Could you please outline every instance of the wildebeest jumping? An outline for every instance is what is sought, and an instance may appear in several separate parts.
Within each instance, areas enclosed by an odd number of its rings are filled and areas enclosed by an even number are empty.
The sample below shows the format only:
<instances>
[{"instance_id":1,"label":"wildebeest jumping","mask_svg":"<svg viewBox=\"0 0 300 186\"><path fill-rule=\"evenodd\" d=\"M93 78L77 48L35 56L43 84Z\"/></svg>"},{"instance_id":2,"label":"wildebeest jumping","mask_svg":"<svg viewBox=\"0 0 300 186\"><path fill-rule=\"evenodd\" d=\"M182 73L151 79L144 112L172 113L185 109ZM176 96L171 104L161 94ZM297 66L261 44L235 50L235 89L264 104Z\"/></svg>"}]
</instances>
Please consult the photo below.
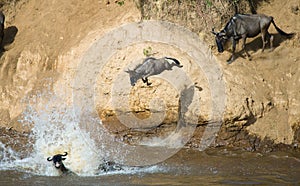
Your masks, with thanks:
<instances>
[{"instance_id":1,"label":"wildebeest jumping","mask_svg":"<svg viewBox=\"0 0 300 186\"><path fill-rule=\"evenodd\" d=\"M0 49L3 50L3 45L2 47L4 35L4 28L5 16L1 10L0 12Z\"/></svg>"},{"instance_id":2,"label":"wildebeest jumping","mask_svg":"<svg viewBox=\"0 0 300 186\"><path fill-rule=\"evenodd\" d=\"M58 154L53 156L52 158L50 157L47 158L48 161L53 161L53 163L56 169L58 169L64 174L70 174L70 173L74 174L74 173L70 171L70 170L66 168L62 161L66 159L66 158L63 157L68 155L68 153L66 152L63 154Z\"/></svg>"},{"instance_id":3,"label":"wildebeest jumping","mask_svg":"<svg viewBox=\"0 0 300 186\"><path fill-rule=\"evenodd\" d=\"M172 67L175 66L179 67L179 68L183 67L178 60L173 58L167 57L165 57L157 59L152 57L147 57L143 62L143 63L136 66L134 70L128 70L124 72L130 73L129 74L130 78L130 82L132 86L135 86L135 83L140 79L149 86L152 84L148 81L148 77L159 74L166 70L172 70Z\"/></svg>"},{"instance_id":4,"label":"wildebeest jumping","mask_svg":"<svg viewBox=\"0 0 300 186\"><path fill-rule=\"evenodd\" d=\"M271 50L273 47L273 36L267 31L271 23L272 23L279 34L286 36L292 36L293 34L286 33L279 28L275 23L272 16L268 16L263 14L235 14L229 21L224 28L224 29L219 32L215 32L213 28L212 32L215 36L216 43L218 48L218 52L222 53L224 51L223 46L230 38L232 42L232 54L227 63L231 63L235 58L234 53L235 55L236 43L242 38L242 49L246 53L247 57L251 57L245 48L246 38L254 37L261 33L262 40L263 44L262 49L263 52L268 39L270 40L270 44Z\"/></svg>"}]
</instances>

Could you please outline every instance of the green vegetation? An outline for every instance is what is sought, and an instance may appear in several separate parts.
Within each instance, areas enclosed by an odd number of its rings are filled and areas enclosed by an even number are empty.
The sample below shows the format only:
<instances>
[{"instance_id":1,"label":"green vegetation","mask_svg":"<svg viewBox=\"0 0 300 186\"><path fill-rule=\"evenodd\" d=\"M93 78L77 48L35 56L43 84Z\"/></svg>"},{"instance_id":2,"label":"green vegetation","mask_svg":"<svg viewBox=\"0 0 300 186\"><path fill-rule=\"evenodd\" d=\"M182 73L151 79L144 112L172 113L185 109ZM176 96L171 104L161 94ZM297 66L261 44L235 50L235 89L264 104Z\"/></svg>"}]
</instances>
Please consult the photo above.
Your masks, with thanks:
<instances>
[{"instance_id":1,"label":"green vegetation","mask_svg":"<svg viewBox=\"0 0 300 186\"><path fill-rule=\"evenodd\" d=\"M150 46L148 48L144 48L143 50L143 54L147 57L151 56L152 54L153 56L152 49Z\"/></svg>"},{"instance_id":2,"label":"green vegetation","mask_svg":"<svg viewBox=\"0 0 300 186\"><path fill-rule=\"evenodd\" d=\"M226 24L229 19L237 12L242 13L254 13L261 2L267 2L270 0L256 0L258 1L250 0L135 0L138 8L139 8L142 15L142 19L147 20L151 19L158 20L163 20L172 22L183 26L187 28L196 33L205 32L209 32L214 27L219 29Z\"/></svg>"},{"instance_id":3,"label":"green vegetation","mask_svg":"<svg viewBox=\"0 0 300 186\"><path fill-rule=\"evenodd\" d=\"M212 5L213 5L211 0L206 0L206 3L208 7L212 7Z\"/></svg>"},{"instance_id":4,"label":"green vegetation","mask_svg":"<svg viewBox=\"0 0 300 186\"><path fill-rule=\"evenodd\" d=\"M125 0L117 0L114 2L120 6L123 6L125 4Z\"/></svg>"}]
</instances>

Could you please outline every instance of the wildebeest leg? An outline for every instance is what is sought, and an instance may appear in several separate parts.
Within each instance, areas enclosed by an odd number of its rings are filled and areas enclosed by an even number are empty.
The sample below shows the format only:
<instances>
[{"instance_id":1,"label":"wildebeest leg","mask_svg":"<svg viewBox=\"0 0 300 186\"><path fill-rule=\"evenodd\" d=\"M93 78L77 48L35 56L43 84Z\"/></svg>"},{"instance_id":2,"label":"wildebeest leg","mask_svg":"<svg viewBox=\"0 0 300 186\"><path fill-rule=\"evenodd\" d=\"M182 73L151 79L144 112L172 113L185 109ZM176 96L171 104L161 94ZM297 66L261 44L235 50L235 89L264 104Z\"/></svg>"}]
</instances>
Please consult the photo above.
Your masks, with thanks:
<instances>
[{"instance_id":1,"label":"wildebeest leg","mask_svg":"<svg viewBox=\"0 0 300 186\"><path fill-rule=\"evenodd\" d=\"M234 61L235 57L236 44L236 40L233 38L232 39L232 54L229 60L227 60L228 64L232 63Z\"/></svg>"},{"instance_id":2,"label":"wildebeest leg","mask_svg":"<svg viewBox=\"0 0 300 186\"><path fill-rule=\"evenodd\" d=\"M4 34L4 25L2 25L4 24L0 25L0 52L5 51L4 48L3 44Z\"/></svg>"},{"instance_id":3,"label":"wildebeest leg","mask_svg":"<svg viewBox=\"0 0 300 186\"><path fill-rule=\"evenodd\" d=\"M272 35L270 35L270 48L272 52L274 48L273 49L273 44L274 36Z\"/></svg>"},{"instance_id":4,"label":"wildebeest leg","mask_svg":"<svg viewBox=\"0 0 300 186\"><path fill-rule=\"evenodd\" d=\"M269 40L270 44L270 50L273 51L273 44L274 36L267 31L266 30L265 39L265 44L267 44Z\"/></svg>"},{"instance_id":5,"label":"wildebeest leg","mask_svg":"<svg viewBox=\"0 0 300 186\"><path fill-rule=\"evenodd\" d=\"M144 78L142 78L143 83L146 83L148 87L149 86L153 83L151 83L149 82L147 76L144 80Z\"/></svg>"},{"instance_id":6,"label":"wildebeest leg","mask_svg":"<svg viewBox=\"0 0 300 186\"><path fill-rule=\"evenodd\" d=\"M146 83L148 81L146 77L145 80L143 77L142 79L143 83Z\"/></svg>"},{"instance_id":7,"label":"wildebeest leg","mask_svg":"<svg viewBox=\"0 0 300 186\"><path fill-rule=\"evenodd\" d=\"M250 60L250 55L246 49L246 37L245 35L242 39L242 51L243 49L246 54L248 59Z\"/></svg>"},{"instance_id":8,"label":"wildebeest leg","mask_svg":"<svg viewBox=\"0 0 300 186\"><path fill-rule=\"evenodd\" d=\"M262 52L264 52L265 46L267 42L266 39L266 35L267 37L268 33L266 30L265 32L263 28L261 31L262 41L263 43Z\"/></svg>"}]
</instances>

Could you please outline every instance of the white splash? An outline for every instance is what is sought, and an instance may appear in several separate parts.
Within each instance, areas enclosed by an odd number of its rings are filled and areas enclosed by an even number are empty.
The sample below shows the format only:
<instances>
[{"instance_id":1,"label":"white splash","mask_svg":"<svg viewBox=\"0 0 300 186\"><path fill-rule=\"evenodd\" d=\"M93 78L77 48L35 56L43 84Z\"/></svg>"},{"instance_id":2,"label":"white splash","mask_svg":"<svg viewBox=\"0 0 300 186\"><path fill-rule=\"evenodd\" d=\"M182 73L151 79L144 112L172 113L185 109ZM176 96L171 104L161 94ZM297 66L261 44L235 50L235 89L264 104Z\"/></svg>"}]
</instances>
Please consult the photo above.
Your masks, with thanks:
<instances>
[{"instance_id":1,"label":"white splash","mask_svg":"<svg viewBox=\"0 0 300 186\"><path fill-rule=\"evenodd\" d=\"M162 170L157 166L153 166L141 168L139 167L125 167L120 171L114 171L106 173L99 171L99 166L107 156L117 153L118 149L110 148L114 150L109 151L104 145L102 149L98 149L95 143L90 137L88 133L80 129L74 110L75 109L65 103L63 99L56 95L47 93L48 94L37 94L26 101L28 106L23 115L23 119L19 121L25 126L31 126L31 137L33 142L32 146L33 148L32 152L27 158L21 158L20 153L15 151L1 143L0 144L0 151L4 151L0 157L0 170L6 170L11 169L28 172L34 174L46 176L58 176L60 173L55 168L51 162L47 161L47 157L68 152L66 159L64 162L65 166L73 172L80 176L90 176L112 174L134 174L140 172L154 172Z\"/></svg>"},{"instance_id":2,"label":"white splash","mask_svg":"<svg viewBox=\"0 0 300 186\"><path fill-rule=\"evenodd\" d=\"M94 141L89 138L89 134L80 130L77 123L73 108L65 104L63 100L56 95L46 93L48 95L42 94L34 96L29 99L27 108L23 115L23 120L19 121L24 125L28 125L32 127L31 136L34 140L33 151L29 157L21 159L12 149L6 147L2 144L0 144L0 148L5 150L3 157L1 157L1 169L10 168L17 168L37 174L53 176L59 174L52 164L45 159L56 154L62 154L65 152L69 152L64 162L65 166L77 174L87 176L94 175L101 161L101 154L95 152L92 148L95 147ZM6 164L2 164L4 161Z\"/></svg>"},{"instance_id":3,"label":"white splash","mask_svg":"<svg viewBox=\"0 0 300 186\"><path fill-rule=\"evenodd\" d=\"M192 133L190 132L194 130L194 127L192 126L187 126L187 127L179 129L180 130L173 131L168 134L168 136L164 137L158 137L146 138L142 140L139 144L139 145L143 145L155 147L164 147L178 149L182 148L190 138Z\"/></svg>"},{"instance_id":4,"label":"white splash","mask_svg":"<svg viewBox=\"0 0 300 186\"><path fill-rule=\"evenodd\" d=\"M7 146L0 141L0 156L1 164L0 169L5 165L7 166L8 165L10 161L20 159L20 157L11 147Z\"/></svg>"}]
</instances>

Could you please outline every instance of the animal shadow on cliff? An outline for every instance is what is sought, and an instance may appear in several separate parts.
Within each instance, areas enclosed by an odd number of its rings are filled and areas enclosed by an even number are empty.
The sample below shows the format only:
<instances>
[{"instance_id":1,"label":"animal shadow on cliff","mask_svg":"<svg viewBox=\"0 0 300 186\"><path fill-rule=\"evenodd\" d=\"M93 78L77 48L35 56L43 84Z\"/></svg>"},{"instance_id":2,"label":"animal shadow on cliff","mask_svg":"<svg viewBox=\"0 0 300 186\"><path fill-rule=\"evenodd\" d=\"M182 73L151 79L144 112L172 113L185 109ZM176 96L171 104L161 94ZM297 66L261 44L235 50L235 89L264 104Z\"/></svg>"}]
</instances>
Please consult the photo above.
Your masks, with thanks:
<instances>
[{"instance_id":1,"label":"animal shadow on cliff","mask_svg":"<svg viewBox=\"0 0 300 186\"><path fill-rule=\"evenodd\" d=\"M180 92L179 103L178 109L179 119L179 125L177 127L177 131L181 129L182 127L186 127L187 125L185 118L185 115L188 111L188 109L192 102L194 97L195 86L193 85L189 87L185 86L183 90Z\"/></svg>"},{"instance_id":2,"label":"animal shadow on cliff","mask_svg":"<svg viewBox=\"0 0 300 186\"><path fill-rule=\"evenodd\" d=\"M17 27L13 26L10 26L4 29L4 35L3 40L1 44L2 46L1 45L2 50L0 52L0 58L6 50L5 47L7 45L9 45L13 43L15 39L15 35L16 36L18 31Z\"/></svg>"},{"instance_id":3,"label":"animal shadow on cliff","mask_svg":"<svg viewBox=\"0 0 300 186\"><path fill-rule=\"evenodd\" d=\"M262 45L263 45L261 38L262 37L257 37L245 45L248 51L253 51L251 52L256 53L262 49ZM283 36L278 33L274 34L271 34L274 36L273 45L273 50L279 46L285 41L292 38L294 36L287 37ZM266 46L266 51L264 52L268 52L271 51L270 48L270 42L268 37L268 42ZM243 50L241 50L237 52L237 56L238 55L242 57L245 58L245 56L243 56ZM271 52L270 55L272 54Z\"/></svg>"}]
</instances>

